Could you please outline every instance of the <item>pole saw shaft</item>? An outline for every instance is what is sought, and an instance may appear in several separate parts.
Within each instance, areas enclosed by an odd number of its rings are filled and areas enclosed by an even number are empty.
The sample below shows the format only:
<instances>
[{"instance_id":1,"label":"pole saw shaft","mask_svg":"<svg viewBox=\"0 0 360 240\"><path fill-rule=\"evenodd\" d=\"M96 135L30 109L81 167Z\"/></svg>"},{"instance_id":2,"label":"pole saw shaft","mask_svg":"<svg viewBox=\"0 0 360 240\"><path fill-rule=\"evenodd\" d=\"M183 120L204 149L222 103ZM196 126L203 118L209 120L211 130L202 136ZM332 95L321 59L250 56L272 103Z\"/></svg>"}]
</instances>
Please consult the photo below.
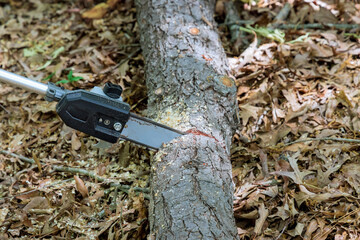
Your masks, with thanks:
<instances>
[{"instance_id":1,"label":"pole saw shaft","mask_svg":"<svg viewBox=\"0 0 360 240\"><path fill-rule=\"evenodd\" d=\"M182 132L167 126L139 116L130 112L130 105L122 101L121 95L122 91L121 86L107 82L103 88L95 87L91 91L80 90L68 90L58 86L53 83L44 84L0 69L0 81L16 86L41 95L45 95L45 100L50 101L57 101L56 111L67 126L103 140L114 144L119 139L128 140L141 145L154 149L159 149L163 144L172 140L185 134Z\"/></svg>"},{"instance_id":2,"label":"pole saw shaft","mask_svg":"<svg viewBox=\"0 0 360 240\"><path fill-rule=\"evenodd\" d=\"M0 69L0 81L19 87L38 94L42 95L46 95L48 89L48 85L27 78L7 71Z\"/></svg>"}]
</instances>

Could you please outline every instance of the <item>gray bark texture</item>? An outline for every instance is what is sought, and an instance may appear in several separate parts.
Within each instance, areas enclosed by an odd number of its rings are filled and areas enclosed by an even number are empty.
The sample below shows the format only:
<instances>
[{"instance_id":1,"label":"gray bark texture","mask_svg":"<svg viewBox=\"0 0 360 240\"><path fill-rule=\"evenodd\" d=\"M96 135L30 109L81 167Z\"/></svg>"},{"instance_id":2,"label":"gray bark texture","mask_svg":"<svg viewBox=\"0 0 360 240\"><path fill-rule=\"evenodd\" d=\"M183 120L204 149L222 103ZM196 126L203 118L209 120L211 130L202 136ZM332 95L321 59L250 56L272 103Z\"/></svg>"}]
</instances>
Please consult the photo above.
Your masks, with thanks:
<instances>
[{"instance_id":1,"label":"gray bark texture","mask_svg":"<svg viewBox=\"0 0 360 240\"><path fill-rule=\"evenodd\" d=\"M236 120L236 88L233 80L229 75L227 60L218 35L213 17L215 0L136 0L138 24L140 29L141 43L146 64L145 68L149 100L148 105L148 116L158 121L189 133L165 145L157 152L152 161L151 196L149 214L151 239L238 239L233 213L233 184L229 151Z\"/></svg>"}]
</instances>

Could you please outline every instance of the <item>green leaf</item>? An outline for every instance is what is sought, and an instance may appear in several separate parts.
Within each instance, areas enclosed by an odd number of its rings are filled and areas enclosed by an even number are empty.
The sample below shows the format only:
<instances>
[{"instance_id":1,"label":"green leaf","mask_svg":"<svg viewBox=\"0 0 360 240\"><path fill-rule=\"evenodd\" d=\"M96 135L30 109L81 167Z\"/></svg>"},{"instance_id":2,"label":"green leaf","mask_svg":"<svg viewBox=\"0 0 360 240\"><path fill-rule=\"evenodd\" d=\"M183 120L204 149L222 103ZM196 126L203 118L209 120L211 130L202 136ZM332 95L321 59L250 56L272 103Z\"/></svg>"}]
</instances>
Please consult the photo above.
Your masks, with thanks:
<instances>
[{"instance_id":1,"label":"green leaf","mask_svg":"<svg viewBox=\"0 0 360 240\"><path fill-rule=\"evenodd\" d=\"M52 60L48 60L44 65L36 69L37 70L43 70L44 69L52 63Z\"/></svg>"},{"instance_id":2,"label":"green leaf","mask_svg":"<svg viewBox=\"0 0 360 240\"><path fill-rule=\"evenodd\" d=\"M69 83L69 81L65 79L62 80L58 81L57 80L56 84L60 84L63 83L64 84Z\"/></svg>"},{"instance_id":3,"label":"green leaf","mask_svg":"<svg viewBox=\"0 0 360 240\"><path fill-rule=\"evenodd\" d=\"M63 47L61 47L57 49L50 55L52 55L52 59L48 60L44 65L36 69L36 70L40 70L44 69L52 63L52 61L56 59L60 53L64 51L66 49Z\"/></svg>"},{"instance_id":4,"label":"green leaf","mask_svg":"<svg viewBox=\"0 0 360 240\"><path fill-rule=\"evenodd\" d=\"M348 36L353 37L355 38L360 39L360 35L353 33L344 33L344 36Z\"/></svg>"},{"instance_id":5,"label":"green leaf","mask_svg":"<svg viewBox=\"0 0 360 240\"><path fill-rule=\"evenodd\" d=\"M266 28L261 27L259 28L254 28L249 25L247 25L246 28L242 27L239 27L240 30L243 31L250 33L254 33L254 32L259 35L273 40L278 42L283 43L285 42L285 33L278 29L274 29L274 30Z\"/></svg>"},{"instance_id":6,"label":"green leaf","mask_svg":"<svg viewBox=\"0 0 360 240\"><path fill-rule=\"evenodd\" d=\"M307 39L310 34L311 33L306 33L306 34L299 37L291 41L288 42L286 42L291 44L299 42L303 42Z\"/></svg>"},{"instance_id":7,"label":"green leaf","mask_svg":"<svg viewBox=\"0 0 360 240\"><path fill-rule=\"evenodd\" d=\"M72 82L77 81L83 79L83 77L79 76L78 77L74 76L73 77L73 73L71 69L68 75L67 75L69 82Z\"/></svg>"},{"instance_id":8,"label":"green leaf","mask_svg":"<svg viewBox=\"0 0 360 240\"><path fill-rule=\"evenodd\" d=\"M52 73L47 77L41 80L42 81L49 81L55 74L55 72Z\"/></svg>"},{"instance_id":9,"label":"green leaf","mask_svg":"<svg viewBox=\"0 0 360 240\"><path fill-rule=\"evenodd\" d=\"M35 49L31 48L25 48L23 51L24 58L25 57L29 57L33 56L37 54L37 51Z\"/></svg>"},{"instance_id":10,"label":"green leaf","mask_svg":"<svg viewBox=\"0 0 360 240\"><path fill-rule=\"evenodd\" d=\"M71 69L67 76L67 79L63 79L55 83L58 84L62 83L64 84L73 82L83 79L83 77L78 76L80 77L73 76L73 72Z\"/></svg>"},{"instance_id":11,"label":"green leaf","mask_svg":"<svg viewBox=\"0 0 360 240\"><path fill-rule=\"evenodd\" d=\"M59 54L65 50L65 49L63 46L59 48L52 53L52 59L53 59L57 58Z\"/></svg>"}]
</instances>

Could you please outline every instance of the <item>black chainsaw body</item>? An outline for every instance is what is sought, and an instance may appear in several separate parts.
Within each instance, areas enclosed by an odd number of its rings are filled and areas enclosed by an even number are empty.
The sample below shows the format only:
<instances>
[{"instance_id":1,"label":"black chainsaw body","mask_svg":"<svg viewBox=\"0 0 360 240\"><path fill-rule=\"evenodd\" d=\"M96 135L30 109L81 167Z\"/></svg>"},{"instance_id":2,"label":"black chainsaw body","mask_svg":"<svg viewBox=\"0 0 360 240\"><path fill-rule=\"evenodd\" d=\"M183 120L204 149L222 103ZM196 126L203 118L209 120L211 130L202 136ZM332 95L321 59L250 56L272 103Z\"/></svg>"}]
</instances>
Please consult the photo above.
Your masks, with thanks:
<instances>
[{"instance_id":1,"label":"black chainsaw body","mask_svg":"<svg viewBox=\"0 0 360 240\"><path fill-rule=\"evenodd\" d=\"M56 110L58 114L67 126L88 134L108 142L115 143L120 136L121 132L123 129L130 116L130 105L120 100L122 98L116 99L112 98L106 95L82 90L73 90L75 91L70 91L63 95L56 107Z\"/></svg>"}]
</instances>

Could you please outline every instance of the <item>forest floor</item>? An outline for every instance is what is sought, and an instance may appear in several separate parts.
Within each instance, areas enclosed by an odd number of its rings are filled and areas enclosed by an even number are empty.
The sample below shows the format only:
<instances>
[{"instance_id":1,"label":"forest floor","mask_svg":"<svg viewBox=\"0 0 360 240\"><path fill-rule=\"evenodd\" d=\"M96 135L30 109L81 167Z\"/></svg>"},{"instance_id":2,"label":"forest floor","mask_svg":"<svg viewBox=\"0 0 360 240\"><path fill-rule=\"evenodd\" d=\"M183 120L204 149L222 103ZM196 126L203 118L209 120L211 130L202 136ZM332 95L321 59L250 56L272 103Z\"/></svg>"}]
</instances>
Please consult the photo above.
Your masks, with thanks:
<instances>
[{"instance_id":1,"label":"forest floor","mask_svg":"<svg viewBox=\"0 0 360 240\"><path fill-rule=\"evenodd\" d=\"M235 185L234 212L240 239L360 239L360 153L360 5L353 1L321 1L317 0L295 1L254 1L234 2L238 14L226 15L224 1L219 0L215 8L218 27L238 89L239 116L240 124L235 135L232 150L233 178ZM106 149L95 147L98 140L66 127L56 115L54 103L48 103L40 96L0 83L0 239L29 238L80 239L145 239L149 231L147 216L151 151L122 140ZM101 1L0 0L0 68L46 83L50 81L70 89L88 89L109 82L120 84L124 88L123 99L132 106L132 111L146 116L146 86L134 4L132 0L109 0L106 4Z\"/></svg>"}]
</instances>

